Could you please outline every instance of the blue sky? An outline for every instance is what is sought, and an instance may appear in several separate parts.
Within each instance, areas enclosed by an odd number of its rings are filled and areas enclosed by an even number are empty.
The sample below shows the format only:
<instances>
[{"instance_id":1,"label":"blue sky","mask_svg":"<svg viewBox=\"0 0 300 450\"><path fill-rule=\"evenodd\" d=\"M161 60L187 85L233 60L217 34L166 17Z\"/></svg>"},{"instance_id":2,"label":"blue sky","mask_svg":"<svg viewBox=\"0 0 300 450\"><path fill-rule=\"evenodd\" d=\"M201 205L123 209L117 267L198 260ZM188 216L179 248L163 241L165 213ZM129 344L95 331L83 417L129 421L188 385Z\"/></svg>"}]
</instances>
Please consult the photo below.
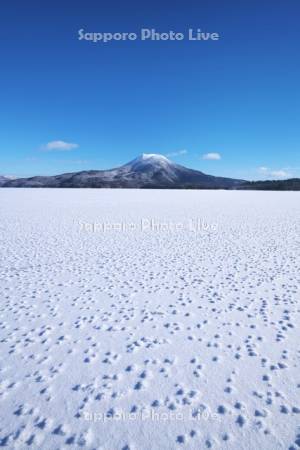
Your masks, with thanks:
<instances>
[{"instance_id":1,"label":"blue sky","mask_svg":"<svg viewBox=\"0 0 300 450\"><path fill-rule=\"evenodd\" d=\"M114 167L131 160L141 153L161 153L181 164L212 174L252 179L300 176L300 93L299 89L300 71L299 52L300 46L299 1L243 1L227 0L182 2L92 1L83 2L18 0L1 5L0 49L1 53L1 93L0 174L25 176ZM220 40L207 42L177 41L133 41L98 43L77 40L80 28L93 32L138 32L142 28L154 28L162 33L171 30L186 33L189 28L220 33Z\"/></svg>"}]
</instances>

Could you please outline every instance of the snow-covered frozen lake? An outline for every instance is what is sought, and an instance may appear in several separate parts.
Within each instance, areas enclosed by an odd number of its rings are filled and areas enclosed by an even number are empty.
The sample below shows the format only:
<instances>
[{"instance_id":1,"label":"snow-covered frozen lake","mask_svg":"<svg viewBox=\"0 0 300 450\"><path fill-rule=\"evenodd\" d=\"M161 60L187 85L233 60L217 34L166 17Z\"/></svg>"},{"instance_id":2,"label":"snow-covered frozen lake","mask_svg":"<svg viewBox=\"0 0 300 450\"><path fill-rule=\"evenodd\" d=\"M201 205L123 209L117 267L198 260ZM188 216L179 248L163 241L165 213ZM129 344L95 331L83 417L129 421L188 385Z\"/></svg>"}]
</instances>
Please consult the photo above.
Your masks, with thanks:
<instances>
[{"instance_id":1,"label":"snow-covered frozen lake","mask_svg":"<svg viewBox=\"0 0 300 450\"><path fill-rule=\"evenodd\" d=\"M203 449L257 450L294 449L300 447L300 317L300 193L212 191L0 189L1 303L0 307L1 379L0 446L10 449L61 449L144 450Z\"/></svg>"}]
</instances>

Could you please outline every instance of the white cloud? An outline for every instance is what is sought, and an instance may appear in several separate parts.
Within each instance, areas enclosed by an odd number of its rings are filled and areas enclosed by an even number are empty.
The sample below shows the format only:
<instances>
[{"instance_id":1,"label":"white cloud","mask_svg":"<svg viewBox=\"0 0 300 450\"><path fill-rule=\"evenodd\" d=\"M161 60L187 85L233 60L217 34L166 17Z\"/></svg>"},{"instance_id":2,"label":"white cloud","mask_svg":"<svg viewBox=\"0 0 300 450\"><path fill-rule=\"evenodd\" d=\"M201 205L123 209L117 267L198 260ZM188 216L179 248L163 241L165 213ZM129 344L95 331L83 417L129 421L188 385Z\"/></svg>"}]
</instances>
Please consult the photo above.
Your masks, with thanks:
<instances>
[{"instance_id":1,"label":"white cloud","mask_svg":"<svg viewBox=\"0 0 300 450\"><path fill-rule=\"evenodd\" d=\"M264 173L268 172L270 170L266 167L262 166L258 168L258 171Z\"/></svg>"},{"instance_id":2,"label":"white cloud","mask_svg":"<svg viewBox=\"0 0 300 450\"><path fill-rule=\"evenodd\" d=\"M189 152L185 149L180 150L175 152L172 152L166 155L168 157L174 157L184 155L188 153Z\"/></svg>"},{"instance_id":3,"label":"white cloud","mask_svg":"<svg viewBox=\"0 0 300 450\"><path fill-rule=\"evenodd\" d=\"M211 152L213 153L208 153L203 155L202 158L202 159L207 160L220 160L221 158L221 154L219 153Z\"/></svg>"},{"instance_id":4,"label":"white cloud","mask_svg":"<svg viewBox=\"0 0 300 450\"><path fill-rule=\"evenodd\" d=\"M291 176L289 173L283 170L274 170L276 171L271 171L270 174L275 177L278 178L287 178Z\"/></svg>"},{"instance_id":5,"label":"white cloud","mask_svg":"<svg viewBox=\"0 0 300 450\"><path fill-rule=\"evenodd\" d=\"M69 151L75 149L79 147L79 145L75 143L71 143L60 140L56 140L58 141L52 141L47 143L46 145L42 146L42 150L47 151Z\"/></svg>"},{"instance_id":6,"label":"white cloud","mask_svg":"<svg viewBox=\"0 0 300 450\"><path fill-rule=\"evenodd\" d=\"M13 175L12 175L7 174L3 176L6 178L12 180L17 179L17 176Z\"/></svg>"},{"instance_id":7,"label":"white cloud","mask_svg":"<svg viewBox=\"0 0 300 450\"><path fill-rule=\"evenodd\" d=\"M278 178L288 178L292 176L291 173L290 173L283 169L273 170L267 167L261 166L262 167L258 167L258 171L266 177L271 178L269 177Z\"/></svg>"}]
</instances>

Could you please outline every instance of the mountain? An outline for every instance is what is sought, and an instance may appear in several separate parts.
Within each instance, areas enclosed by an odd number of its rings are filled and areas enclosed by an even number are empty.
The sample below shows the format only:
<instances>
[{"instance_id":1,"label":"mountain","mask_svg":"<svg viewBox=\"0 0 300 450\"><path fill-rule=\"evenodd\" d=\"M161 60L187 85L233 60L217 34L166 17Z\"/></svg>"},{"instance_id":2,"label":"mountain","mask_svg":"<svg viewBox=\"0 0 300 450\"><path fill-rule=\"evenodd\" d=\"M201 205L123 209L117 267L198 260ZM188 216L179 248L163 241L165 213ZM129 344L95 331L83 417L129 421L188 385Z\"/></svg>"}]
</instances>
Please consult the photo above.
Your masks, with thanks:
<instances>
[{"instance_id":1,"label":"mountain","mask_svg":"<svg viewBox=\"0 0 300 450\"><path fill-rule=\"evenodd\" d=\"M300 190L300 179L259 181L251 182L243 180L212 176L196 170L190 169L172 162L164 156L157 154L142 154L137 158L130 162L120 167L109 170L93 170L69 173L53 176L37 176L29 178L10 179L5 177L0 177L0 187L25 187L70 188L133 188L204 189L233 189L256 190Z\"/></svg>"},{"instance_id":2,"label":"mountain","mask_svg":"<svg viewBox=\"0 0 300 450\"><path fill-rule=\"evenodd\" d=\"M3 176L0 175L0 187L1 187L6 183L11 180L10 179L10 178Z\"/></svg>"},{"instance_id":3,"label":"mountain","mask_svg":"<svg viewBox=\"0 0 300 450\"><path fill-rule=\"evenodd\" d=\"M53 176L37 176L29 178L22 178L8 181L2 186L7 187L54 187L59 188L63 187L68 188L173 188L218 189L229 189L238 186L245 181L208 175L196 170L189 169L183 166L174 163L164 156L156 154L143 154L130 162L120 167L109 170L92 170L65 174Z\"/></svg>"}]
</instances>

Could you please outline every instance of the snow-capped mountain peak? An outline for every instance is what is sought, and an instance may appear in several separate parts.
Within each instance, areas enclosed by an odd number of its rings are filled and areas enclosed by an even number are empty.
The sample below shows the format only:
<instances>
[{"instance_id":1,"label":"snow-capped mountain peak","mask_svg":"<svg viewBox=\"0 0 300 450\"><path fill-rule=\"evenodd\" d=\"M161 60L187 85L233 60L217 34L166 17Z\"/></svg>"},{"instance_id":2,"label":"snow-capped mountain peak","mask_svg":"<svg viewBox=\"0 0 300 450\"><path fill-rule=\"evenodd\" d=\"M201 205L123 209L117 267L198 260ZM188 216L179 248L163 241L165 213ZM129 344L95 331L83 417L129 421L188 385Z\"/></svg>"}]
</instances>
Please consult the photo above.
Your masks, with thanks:
<instances>
[{"instance_id":1,"label":"snow-capped mountain peak","mask_svg":"<svg viewBox=\"0 0 300 450\"><path fill-rule=\"evenodd\" d=\"M153 154L143 153L136 159L143 161L149 160L158 161L162 161L171 163L171 161L166 157L160 154Z\"/></svg>"},{"instance_id":2,"label":"snow-capped mountain peak","mask_svg":"<svg viewBox=\"0 0 300 450\"><path fill-rule=\"evenodd\" d=\"M127 164L134 166L141 164L142 165L146 164L149 165L149 164L154 166L171 165L173 164L168 158L160 154L154 154L142 153L142 154Z\"/></svg>"}]
</instances>

